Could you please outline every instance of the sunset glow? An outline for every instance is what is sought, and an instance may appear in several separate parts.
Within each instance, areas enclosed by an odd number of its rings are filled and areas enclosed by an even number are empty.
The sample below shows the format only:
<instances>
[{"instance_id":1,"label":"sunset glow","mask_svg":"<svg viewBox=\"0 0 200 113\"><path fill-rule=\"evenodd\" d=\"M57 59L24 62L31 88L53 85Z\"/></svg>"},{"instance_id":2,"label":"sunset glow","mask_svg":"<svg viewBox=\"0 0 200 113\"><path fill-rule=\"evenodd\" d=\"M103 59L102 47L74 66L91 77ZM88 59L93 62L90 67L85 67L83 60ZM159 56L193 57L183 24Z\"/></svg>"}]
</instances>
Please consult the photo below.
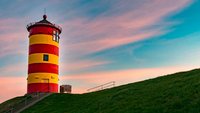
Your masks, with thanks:
<instances>
[{"instance_id":1,"label":"sunset glow","mask_svg":"<svg viewBox=\"0 0 200 113\"><path fill-rule=\"evenodd\" d=\"M44 13L44 8L46 8L46 13L48 16L48 20L61 26L62 32L60 42L59 80L59 85L66 84L72 85L72 93L85 93L89 88L112 81L116 81L117 86L130 83L157 77L181 71L185 71L200 67L200 18L200 2L196 0L101 0L97 1L81 0L73 0L69 1L55 0L44 1L36 0L33 1L19 0L12 1L2 0L0 2L0 59L0 103L8 99L25 94L27 87L28 50L28 32L25 26L31 22L35 22L41 20Z\"/></svg>"}]
</instances>

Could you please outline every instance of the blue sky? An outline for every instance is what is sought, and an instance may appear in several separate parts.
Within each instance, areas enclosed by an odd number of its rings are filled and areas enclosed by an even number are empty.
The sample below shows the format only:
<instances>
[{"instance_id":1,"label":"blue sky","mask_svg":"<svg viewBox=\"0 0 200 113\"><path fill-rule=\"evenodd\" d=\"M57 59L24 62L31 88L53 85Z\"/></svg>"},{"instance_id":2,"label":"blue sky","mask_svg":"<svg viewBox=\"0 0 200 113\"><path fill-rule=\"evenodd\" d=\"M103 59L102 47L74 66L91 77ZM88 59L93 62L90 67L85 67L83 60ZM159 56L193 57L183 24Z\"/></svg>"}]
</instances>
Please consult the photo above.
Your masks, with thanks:
<instances>
[{"instance_id":1,"label":"blue sky","mask_svg":"<svg viewBox=\"0 0 200 113\"><path fill-rule=\"evenodd\" d=\"M119 85L151 78L175 72L189 70L195 68L199 68L200 64L200 44L199 46L200 38L200 1L198 0L150 0L98 0L45 0L41 1L37 0L32 1L24 0L12 0L14 1L0 0L0 36L2 37L0 43L0 79L5 82L0 83L0 88L13 83L16 87L15 89L9 88L5 91L0 93L0 101L4 100L13 96L25 94L26 90L26 84L28 57L28 32L26 29L26 25L31 22L35 22L41 20L44 13L44 9L46 9L47 19L53 23L60 25L63 29L61 36L60 49L60 84L72 84L75 93L81 93L85 92L87 88L107 82L114 81ZM6 95L8 92L14 95Z\"/></svg>"}]
</instances>

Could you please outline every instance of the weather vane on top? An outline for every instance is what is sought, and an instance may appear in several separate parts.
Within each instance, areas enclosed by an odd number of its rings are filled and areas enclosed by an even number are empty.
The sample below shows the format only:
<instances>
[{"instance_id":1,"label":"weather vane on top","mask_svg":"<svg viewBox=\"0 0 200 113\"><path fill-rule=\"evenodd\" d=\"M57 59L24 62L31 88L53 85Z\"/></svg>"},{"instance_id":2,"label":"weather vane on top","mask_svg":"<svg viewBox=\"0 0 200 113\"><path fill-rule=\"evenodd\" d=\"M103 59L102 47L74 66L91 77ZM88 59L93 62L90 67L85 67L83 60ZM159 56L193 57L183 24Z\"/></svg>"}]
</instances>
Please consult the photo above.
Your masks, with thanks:
<instances>
[{"instance_id":1,"label":"weather vane on top","mask_svg":"<svg viewBox=\"0 0 200 113\"><path fill-rule=\"evenodd\" d=\"M46 8L44 8L44 15L46 15Z\"/></svg>"}]
</instances>

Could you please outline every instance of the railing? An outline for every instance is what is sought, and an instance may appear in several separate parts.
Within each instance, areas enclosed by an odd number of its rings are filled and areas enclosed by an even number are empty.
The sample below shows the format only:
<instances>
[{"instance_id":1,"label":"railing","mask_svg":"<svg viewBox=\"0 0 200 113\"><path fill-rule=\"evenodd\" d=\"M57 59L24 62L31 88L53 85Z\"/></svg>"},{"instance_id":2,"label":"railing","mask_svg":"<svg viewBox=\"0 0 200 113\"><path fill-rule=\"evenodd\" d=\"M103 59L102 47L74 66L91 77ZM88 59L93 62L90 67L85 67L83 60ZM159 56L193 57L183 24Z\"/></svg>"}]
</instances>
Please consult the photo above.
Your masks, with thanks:
<instances>
[{"instance_id":1,"label":"railing","mask_svg":"<svg viewBox=\"0 0 200 113\"><path fill-rule=\"evenodd\" d=\"M3 113L20 113L20 110L21 112L23 108L23 111L25 107L29 106L34 103L51 94L49 93L38 93L40 92L37 93L26 95L26 97L20 101L12 105L9 105L4 111L3 109Z\"/></svg>"},{"instance_id":2,"label":"railing","mask_svg":"<svg viewBox=\"0 0 200 113\"><path fill-rule=\"evenodd\" d=\"M107 83L91 88L86 91L88 92L91 92L98 91L110 88L115 87L115 81L112 81Z\"/></svg>"},{"instance_id":3,"label":"railing","mask_svg":"<svg viewBox=\"0 0 200 113\"><path fill-rule=\"evenodd\" d=\"M48 25L53 26L57 28L61 31L62 31L62 28L59 26L55 24L43 23L31 22L33 23L29 23L26 27L27 27L27 29L31 26L36 24L37 25Z\"/></svg>"}]
</instances>

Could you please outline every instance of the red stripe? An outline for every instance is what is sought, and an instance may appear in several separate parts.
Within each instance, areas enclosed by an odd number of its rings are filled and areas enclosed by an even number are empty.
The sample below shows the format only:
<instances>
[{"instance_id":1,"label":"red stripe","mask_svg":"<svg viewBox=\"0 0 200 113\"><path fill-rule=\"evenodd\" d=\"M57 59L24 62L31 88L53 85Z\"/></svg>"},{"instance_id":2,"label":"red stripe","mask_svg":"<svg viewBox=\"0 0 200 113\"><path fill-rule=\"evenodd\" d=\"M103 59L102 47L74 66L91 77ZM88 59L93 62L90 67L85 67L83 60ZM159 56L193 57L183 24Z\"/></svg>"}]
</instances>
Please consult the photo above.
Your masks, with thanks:
<instances>
[{"instance_id":1,"label":"red stripe","mask_svg":"<svg viewBox=\"0 0 200 113\"><path fill-rule=\"evenodd\" d=\"M52 35L53 33L53 31L58 31L56 29L51 27L45 26L36 26L32 28L31 28L29 32L29 36L37 34L43 34Z\"/></svg>"},{"instance_id":2,"label":"red stripe","mask_svg":"<svg viewBox=\"0 0 200 113\"><path fill-rule=\"evenodd\" d=\"M33 44L35 45L30 45L29 48L29 55L35 53L48 53L53 54L58 56L59 54L59 48L57 46L46 44Z\"/></svg>"},{"instance_id":3,"label":"red stripe","mask_svg":"<svg viewBox=\"0 0 200 113\"><path fill-rule=\"evenodd\" d=\"M57 93L58 91L58 84L52 83L30 83L32 84L28 84L27 91L27 93L44 92L52 92Z\"/></svg>"},{"instance_id":4,"label":"red stripe","mask_svg":"<svg viewBox=\"0 0 200 113\"><path fill-rule=\"evenodd\" d=\"M33 64L29 64L28 67L28 74L33 73L45 72L46 73L53 73L58 74L58 65L46 63L35 63Z\"/></svg>"}]
</instances>

